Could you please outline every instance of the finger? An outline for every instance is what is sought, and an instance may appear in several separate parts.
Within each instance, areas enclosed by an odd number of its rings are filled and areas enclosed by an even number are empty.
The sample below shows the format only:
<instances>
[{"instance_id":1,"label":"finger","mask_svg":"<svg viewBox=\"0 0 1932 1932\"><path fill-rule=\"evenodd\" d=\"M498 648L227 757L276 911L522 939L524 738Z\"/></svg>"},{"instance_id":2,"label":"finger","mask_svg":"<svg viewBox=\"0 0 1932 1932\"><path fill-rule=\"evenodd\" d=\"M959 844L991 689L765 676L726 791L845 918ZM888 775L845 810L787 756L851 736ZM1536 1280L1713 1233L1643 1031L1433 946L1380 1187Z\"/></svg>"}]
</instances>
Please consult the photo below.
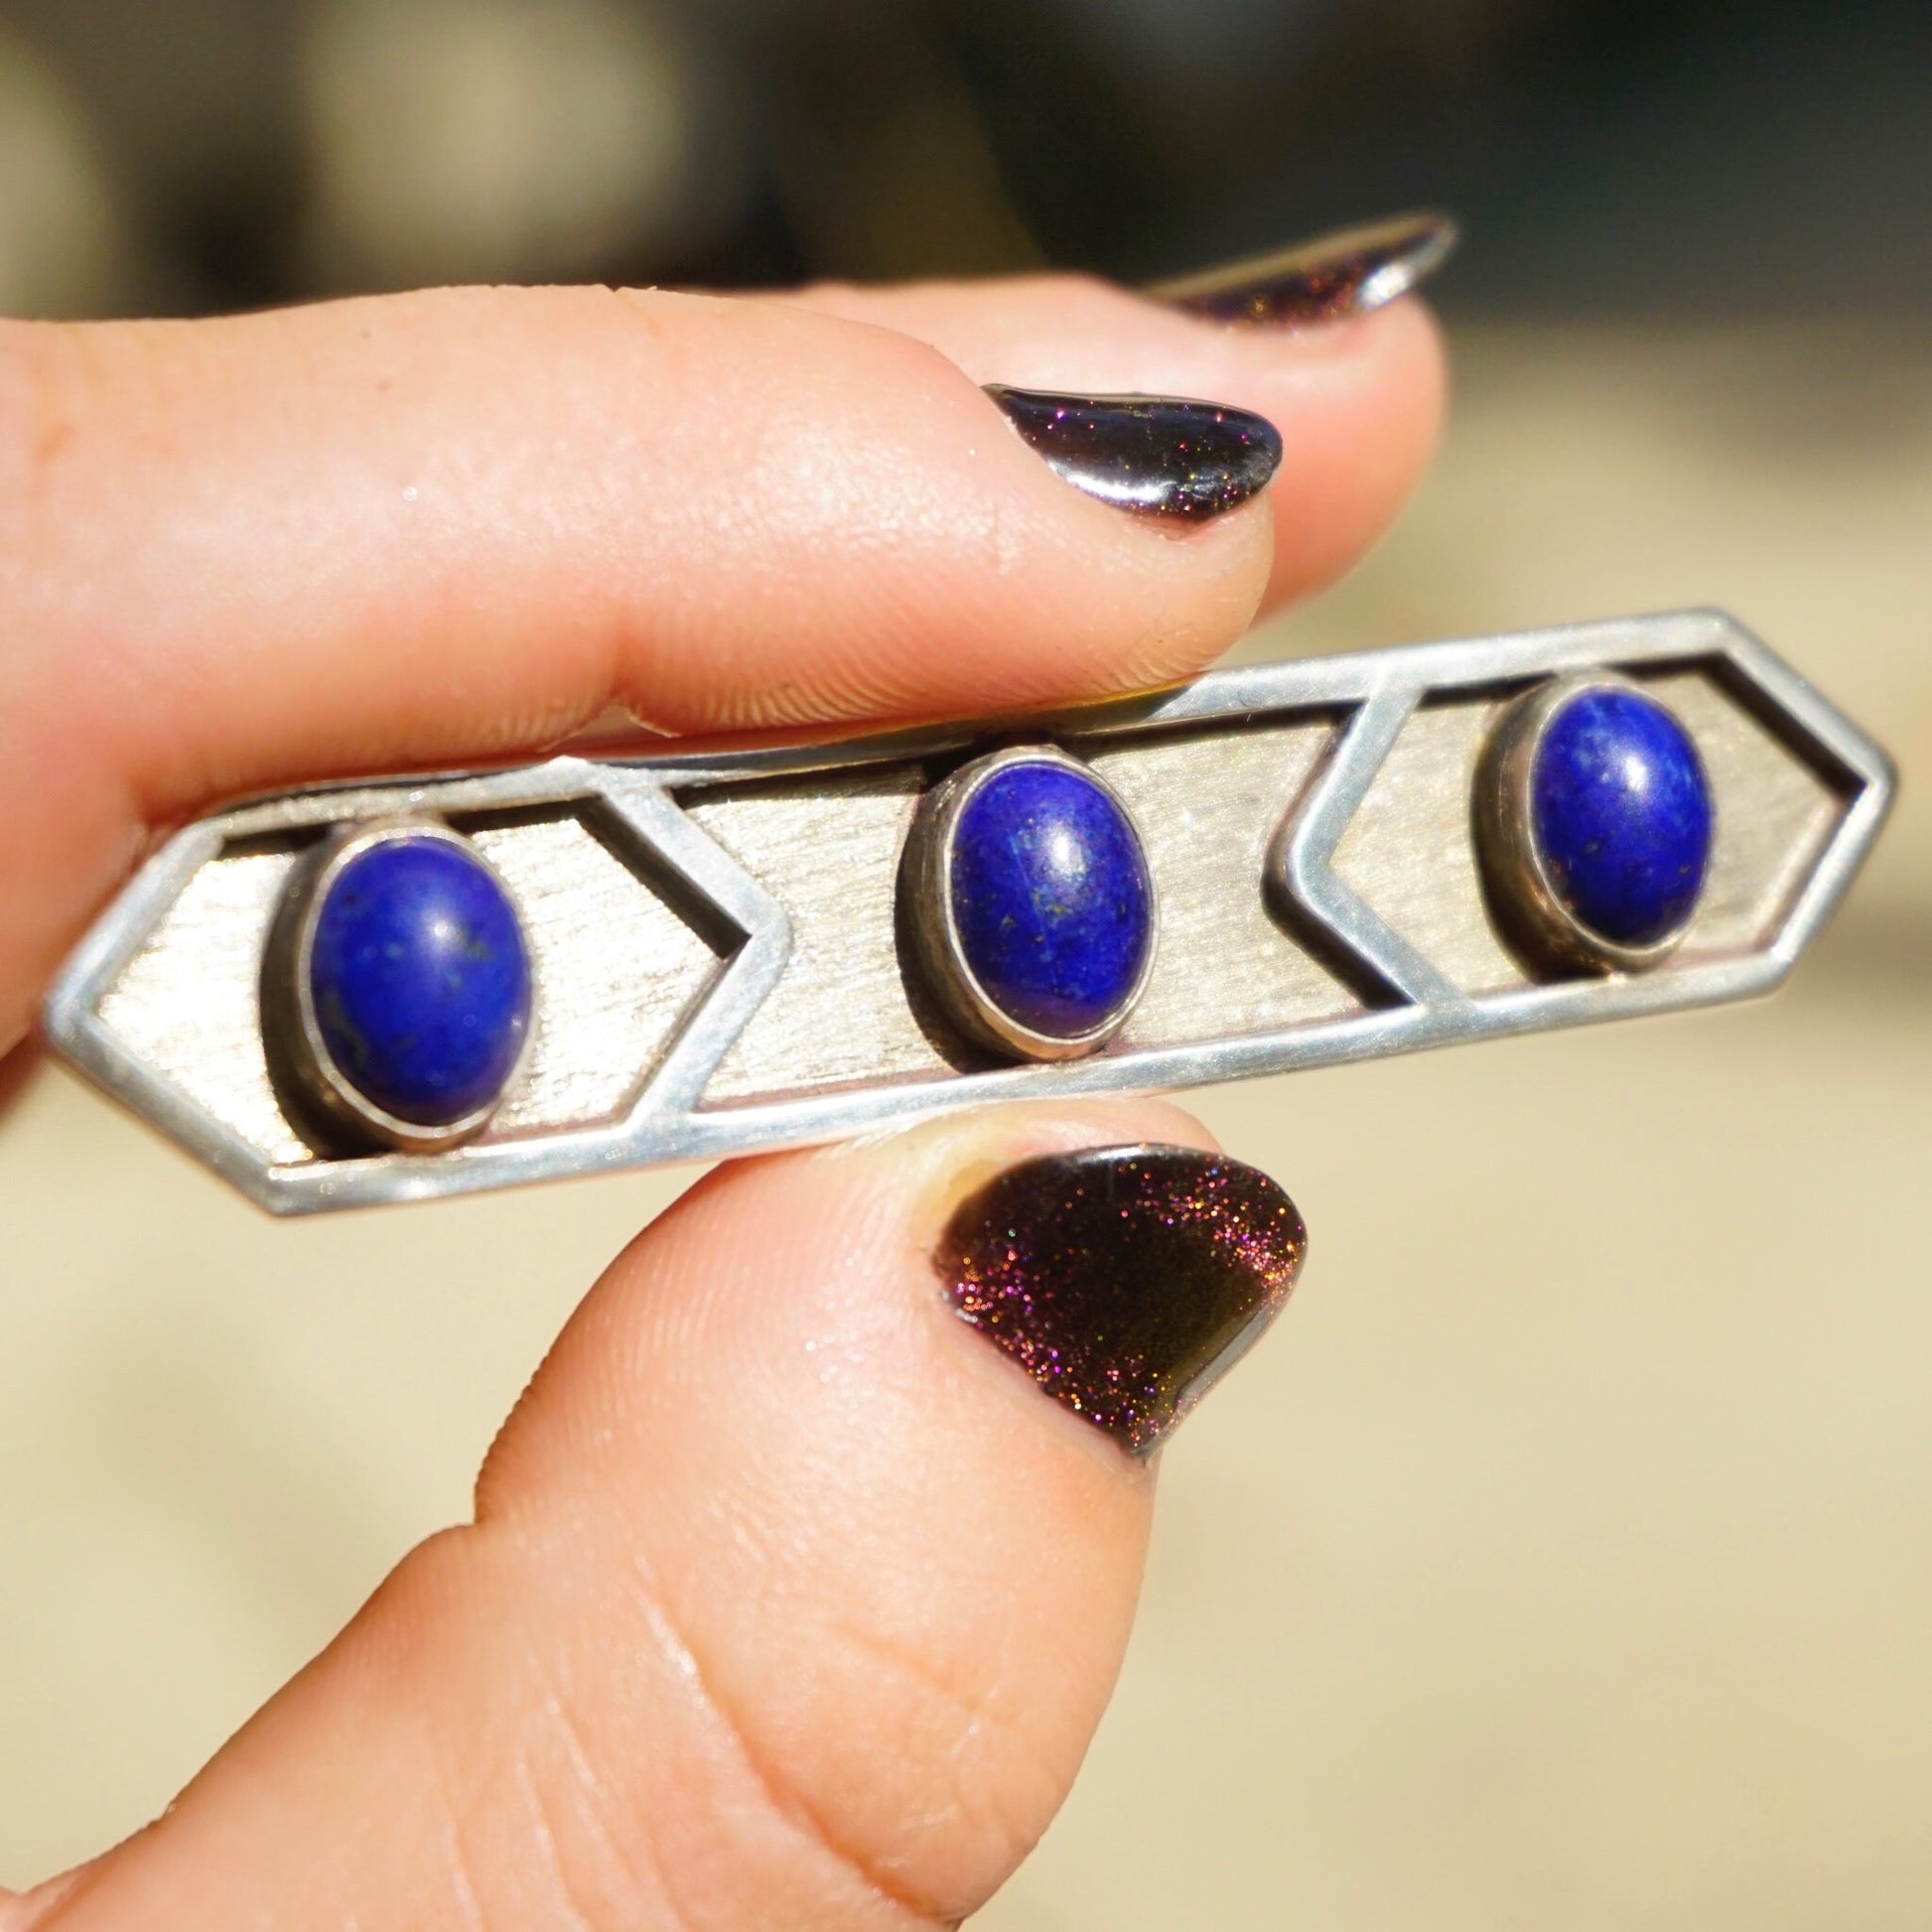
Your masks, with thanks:
<instances>
[{"instance_id":1,"label":"finger","mask_svg":"<svg viewBox=\"0 0 1932 1932\"><path fill-rule=\"evenodd\" d=\"M555 741L617 702L668 730L1000 710L1155 684L1198 668L1246 625L1272 567L1266 509L1255 505L1174 537L1171 521L1128 514L1067 485L1026 444L971 374L910 336L791 305L589 290L451 291L199 324L0 327L0 625L13 644L0 661L0 883L16 912L0 931L0 1042L17 1035L33 992L155 825L233 791L359 769L454 762ZM1359 389L1352 464L1389 465L1380 445L1411 442L1410 397Z\"/></svg>"},{"instance_id":2,"label":"finger","mask_svg":"<svg viewBox=\"0 0 1932 1932\"><path fill-rule=\"evenodd\" d=\"M475 1927L903 1928L952 1923L982 1902L1032 1845L1064 1795L1116 1675L1140 1576L1153 1490L1147 1450L1280 1308L1301 1255L1302 1227L1285 1194L1250 1169L1206 1154L1196 1125L1152 1102L1063 1112L987 1114L894 1141L738 1167L703 1182L617 1263L574 1319L487 1460L474 1523L415 1551L342 1638L221 1754L159 1824L87 1872L49 1922L61 1932L122 1932L164 1924L406 1928Z\"/></svg>"},{"instance_id":3,"label":"finger","mask_svg":"<svg viewBox=\"0 0 1932 1932\"><path fill-rule=\"evenodd\" d=\"M1447 394L1446 357L1431 312L1414 299L1311 327L1228 325L1086 278L1051 276L1007 281L873 288L826 284L791 298L824 313L884 325L929 344L978 379L1048 389L1208 397L1257 412L1281 428L1288 452L1273 483L1275 553L1264 609L1304 595L1339 575L1393 516L1419 478L1438 440Z\"/></svg>"},{"instance_id":4,"label":"finger","mask_svg":"<svg viewBox=\"0 0 1932 1932\"><path fill-rule=\"evenodd\" d=\"M1214 653L1248 621L1267 569L1266 509L1254 506L1175 536L1166 521L1127 514L1061 482L970 378L927 346L878 328L771 306L674 295L559 290L442 293L200 324L0 331L0 883L15 913L0 929L0 1035L151 825L226 792L344 770L452 761L555 740L617 701L672 729L983 709L1158 681Z\"/></svg>"}]
</instances>

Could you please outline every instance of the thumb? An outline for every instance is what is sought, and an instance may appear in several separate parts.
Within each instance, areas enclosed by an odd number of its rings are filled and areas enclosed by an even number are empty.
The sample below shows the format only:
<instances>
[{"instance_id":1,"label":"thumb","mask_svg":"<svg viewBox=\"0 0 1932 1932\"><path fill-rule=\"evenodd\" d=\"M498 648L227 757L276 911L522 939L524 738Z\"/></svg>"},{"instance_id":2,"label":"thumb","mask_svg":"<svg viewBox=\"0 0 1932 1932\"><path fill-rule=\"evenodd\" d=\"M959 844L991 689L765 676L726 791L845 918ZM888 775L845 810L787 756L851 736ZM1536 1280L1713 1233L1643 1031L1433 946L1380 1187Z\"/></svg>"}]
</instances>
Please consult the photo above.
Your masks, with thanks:
<instances>
[{"instance_id":1,"label":"thumb","mask_svg":"<svg viewBox=\"0 0 1932 1932\"><path fill-rule=\"evenodd\" d=\"M159 1823L23 1908L42 1932L124 1932L158 1925L393 1928L903 1928L955 1922L986 1899L1031 1847L1065 1795L1116 1676L1138 1587L1153 1490L1147 1454L1281 1307L1303 1254L1303 1229L1289 1198L1261 1174L1203 1150L1201 1129L1164 1106L1132 1104L980 1115L887 1141L720 1170L621 1256L568 1327L484 1465L474 1522L414 1551L341 1638L233 1740Z\"/></svg>"}]
</instances>

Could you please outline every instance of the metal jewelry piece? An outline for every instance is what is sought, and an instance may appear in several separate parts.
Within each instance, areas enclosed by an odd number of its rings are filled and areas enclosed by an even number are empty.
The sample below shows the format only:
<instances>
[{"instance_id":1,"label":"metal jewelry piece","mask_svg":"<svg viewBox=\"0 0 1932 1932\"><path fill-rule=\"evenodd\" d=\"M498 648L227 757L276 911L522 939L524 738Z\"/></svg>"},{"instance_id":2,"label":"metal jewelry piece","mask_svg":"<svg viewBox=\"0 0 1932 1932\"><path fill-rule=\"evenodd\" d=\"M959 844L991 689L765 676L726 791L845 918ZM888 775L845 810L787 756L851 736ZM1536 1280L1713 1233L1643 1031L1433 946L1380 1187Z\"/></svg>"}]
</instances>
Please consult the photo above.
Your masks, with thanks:
<instances>
[{"instance_id":1,"label":"metal jewelry piece","mask_svg":"<svg viewBox=\"0 0 1932 1932\"><path fill-rule=\"evenodd\" d=\"M65 1057L274 1212L310 1212L819 1141L992 1099L1168 1088L1744 997L1779 983L1857 872L1888 808L1894 777L1881 751L1729 618L1699 612L1224 671L1172 691L1045 717L778 747L677 747L638 757L564 756L517 768L339 785L250 802L192 824L161 846L73 954L46 1001L45 1035Z\"/></svg>"}]
</instances>

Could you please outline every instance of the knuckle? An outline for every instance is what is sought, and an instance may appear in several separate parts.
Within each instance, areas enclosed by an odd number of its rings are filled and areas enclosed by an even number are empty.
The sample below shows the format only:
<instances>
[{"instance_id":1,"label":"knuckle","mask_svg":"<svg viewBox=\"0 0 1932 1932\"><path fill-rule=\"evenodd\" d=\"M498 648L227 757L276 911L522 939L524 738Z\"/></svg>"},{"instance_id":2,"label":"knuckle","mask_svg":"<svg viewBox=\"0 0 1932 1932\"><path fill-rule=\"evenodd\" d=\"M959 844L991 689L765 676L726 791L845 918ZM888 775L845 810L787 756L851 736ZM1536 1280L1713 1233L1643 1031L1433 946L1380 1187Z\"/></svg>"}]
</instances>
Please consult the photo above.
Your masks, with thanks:
<instances>
[{"instance_id":1,"label":"knuckle","mask_svg":"<svg viewBox=\"0 0 1932 1932\"><path fill-rule=\"evenodd\" d=\"M876 1872L921 1874L922 1893L940 1917L961 1916L983 1903L1029 1852L1065 1795L1074 1766L1031 1719L1032 1703L1013 1694L1007 1676L980 1666L956 1668L947 1643L892 1638L858 1624L847 1624L830 1636L849 1655L849 1682L864 1686L863 1707L879 1714L882 1730L866 1741L873 1759L901 1767L905 1777L867 1863Z\"/></svg>"}]
</instances>

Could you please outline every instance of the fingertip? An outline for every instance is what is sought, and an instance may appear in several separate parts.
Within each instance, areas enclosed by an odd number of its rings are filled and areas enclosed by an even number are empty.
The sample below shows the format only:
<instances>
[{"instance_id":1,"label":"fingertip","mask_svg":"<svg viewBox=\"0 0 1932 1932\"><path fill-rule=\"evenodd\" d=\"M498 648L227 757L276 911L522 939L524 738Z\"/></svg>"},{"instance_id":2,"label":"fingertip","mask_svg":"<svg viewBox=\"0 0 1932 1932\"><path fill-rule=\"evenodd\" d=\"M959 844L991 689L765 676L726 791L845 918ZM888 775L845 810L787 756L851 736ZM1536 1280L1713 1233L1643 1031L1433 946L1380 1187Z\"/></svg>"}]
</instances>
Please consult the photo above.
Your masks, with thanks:
<instances>
[{"instance_id":1,"label":"fingertip","mask_svg":"<svg viewBox=\"0 0 1932 1932\"><path fill-rule=\"evenodd\" d=\"M878 289L823 285L784 299L829 313L893 327L933 345L977 380L1051 390L1191 397L1260 414L1280 431L1285 456L1272 485L1273 547L1266 585L1247 615L1320 588L1344 571L1389 523L1418 480L1440 435L1447 395L1447 359L1441 331L1428 307L1412 295L1378 309L1316 324L1229 323L1083 275L1059 274L997 282L941 282Z\"/></svg>"}]
</instances>

